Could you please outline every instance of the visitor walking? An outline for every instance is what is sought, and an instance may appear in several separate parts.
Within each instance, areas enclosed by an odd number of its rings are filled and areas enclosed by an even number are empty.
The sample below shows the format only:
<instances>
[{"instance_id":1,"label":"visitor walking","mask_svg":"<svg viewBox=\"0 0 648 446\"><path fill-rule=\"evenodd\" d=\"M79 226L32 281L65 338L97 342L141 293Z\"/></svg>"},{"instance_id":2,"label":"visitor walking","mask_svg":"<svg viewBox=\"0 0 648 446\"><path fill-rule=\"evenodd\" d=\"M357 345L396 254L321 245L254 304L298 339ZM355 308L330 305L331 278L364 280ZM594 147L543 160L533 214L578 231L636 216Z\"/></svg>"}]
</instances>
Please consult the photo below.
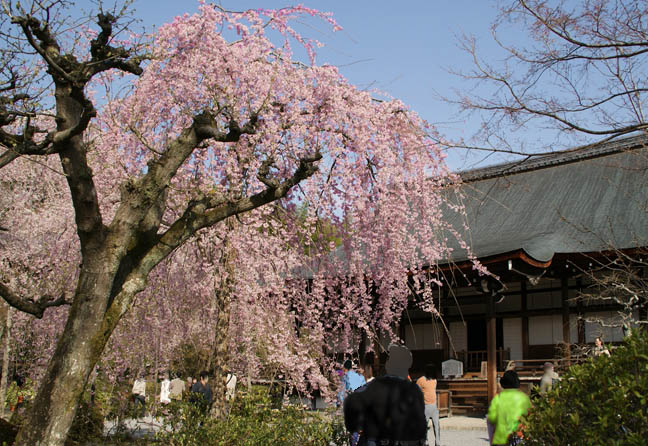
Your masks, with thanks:
<instances>
[{"instance_id":1,"label":"visitor walking","mask_svg":"<svg viewBox=\"0 0 648 446\"><path fill-rule=\"evenodd\" d=\"M132 399L134 403L135 410L137 413L137 407L139 403L141 406L141 417L145 417L146 401L146 383L145 376L142 372L137 379L135 379L132 389Z\"/></svg>"},{"instance_id":2,"label":"visitor walking","mask_svg":"<svg viewBox=\"0 0 648 446\"><path fill-rule=\"evenodd\" d=\"M519 430L519 421L520 417L526 414L531 406L530 398L523 392L519 390L520 382L516 371L506 371L500 380L500 384L503 390L494 397L491 402L488 411L487 419L489 423L495 427L494 433L492 439L492 445L520 445L522 440L518 434Z\"/></svg>"},{"instance_id":3,"label":"visitor walking","mask_svg":"<svg viewBox=\"0 0 648 446\"><path fill-rule=\"evenodd\" d=\"M414 383L407 379L408 370L412 362L412 356L408 349L402 346L390 346L389 352L390 357L386 365L387 376L372 380L370 384L358 389L347 397L344 403L344 421L348 432L360 434L358 440L358 445L374 446L386 444L393 445L423 445L426 437L426 427L424 398L420 388Z\"/></svg>"},{"instance_id":4,"label":"visitor walking","mask_svg":"<svg viewBox=\"0 0 648 446\"><path fill-rule=\"evenodd\" d=\"M436 373L436 367L432 364L427 364L424 375L419 378L416 383L421 389L424 395L425 411L425 415L427 423L427 446L433 446L431 445L440 446L440 436L439 413L437 405L437 395L436 390L437 386Z\"/></svg>"},{"instance_id":5,"label":"visitor walking","mask_svg":"<svg viewBox=\"0 0 648 446\"><path fill-rule=\"evenodd\" d=\"M554 371L554 367L553 363L549 362L545 362L543 367L544 373L541 379L539 392L542 396L552 389L555 383L560 379L558 374Z\"/></svg>"},{"instance_id":6,"label":"visitor walking","mask_svg":"<svg viewBox=\"0 0 648 446\"><path fill-rule=\"evenodd\" d=\"M366 384L365 378L354 370L353 369L353 364L351 360L346 360L344 364L344 368L345 372L343 378L345 397L360 387Z\"/></svg>"},{"instance_id":7,"label":"visitor walking","mask_svg":"<svg viewBox=\"0 0 648 446\"><path fill-rule=\"evenodd\" d=\"M207 413L211 405L212 401L212 392L208 382L209 379L207 371L200 372L200 380L193 385L191 389L191 396L190 401L195 404L205 413Z\"/></svg>"},{"instance_id":8,"label":"visitor walking","mask_svg":"<svg viewBox=\"0 0 648 446\"><path fill-rule=\"evenodd\" d=\"M171 381L170 384L169 399L176 401L180 401L183 395L186 391L185 382L181 379L174 372L174 377Z\"/></svg>"},{"instance_id":9,"label":"visitor walking","mask_svg":"<svg viewBox=\"0 0 648 446\"><path fill-rule=\"evenodd\" d=\"M169 379L169 372L164 372L164 378L161 383L160 394L160 403L165 406L171 402L170 397L170 388L171 382Z\"/></svg>"}]
</instances>

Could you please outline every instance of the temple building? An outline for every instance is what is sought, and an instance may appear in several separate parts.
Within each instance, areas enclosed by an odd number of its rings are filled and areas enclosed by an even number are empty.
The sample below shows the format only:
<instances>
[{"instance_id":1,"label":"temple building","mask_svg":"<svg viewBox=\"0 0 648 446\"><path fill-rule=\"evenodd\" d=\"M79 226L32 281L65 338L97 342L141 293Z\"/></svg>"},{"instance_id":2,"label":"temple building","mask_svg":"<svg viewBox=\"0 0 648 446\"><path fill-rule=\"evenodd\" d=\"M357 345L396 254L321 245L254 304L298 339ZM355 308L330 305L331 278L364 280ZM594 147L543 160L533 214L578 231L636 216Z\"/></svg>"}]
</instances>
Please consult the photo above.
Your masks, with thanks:
<instances>
[{"instance_id":1,"label":"temple building","mask_svg":"<svg viewBox=\"0 0 648 446\"><path fill-rule=\"evenodd\" d=\"M523 160L459 173L463 182L448 188L451 201L464 206L465 214L450 222L453 228L465 228L460 236L471 246L472 253L488 270L492 276L478 274L465 252L456 246L455 254L431 270L444 285L436 289L434 303L441 317L419 310L417 299L413 299L400 324L401 336L413 353L415 369L421 369L427 363L437 363L439 371L443 361L454 357L463 363L464 372L484 375L484 364L491 360L499 372L514 363L519 370L532 369L544 360L563 361L562 366L571 363L599 336L607 343L619 343L635 319L648 319L645 302L632 296L632 292L621 285L632 276L641 278L648 260L648 141L645 136L636 136L590 146L532 156ZM492 373L489 392L495 392Z\"/></svg>"}]
</instances>

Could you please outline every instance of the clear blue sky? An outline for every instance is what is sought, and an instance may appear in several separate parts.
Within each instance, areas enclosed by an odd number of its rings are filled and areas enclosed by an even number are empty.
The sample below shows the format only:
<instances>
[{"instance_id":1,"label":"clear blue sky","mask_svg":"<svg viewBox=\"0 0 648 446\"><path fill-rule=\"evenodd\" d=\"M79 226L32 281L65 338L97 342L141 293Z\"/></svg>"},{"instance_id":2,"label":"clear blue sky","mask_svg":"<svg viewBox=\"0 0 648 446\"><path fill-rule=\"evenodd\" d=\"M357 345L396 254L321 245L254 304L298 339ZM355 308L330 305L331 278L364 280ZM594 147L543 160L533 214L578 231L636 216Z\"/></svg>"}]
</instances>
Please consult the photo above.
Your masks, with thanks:
<instances>
[{"instance_id":1,"label":"clear blue sky","mask_svg":"<svg viewBox=\"0 0 648 446\"><path fill-rule=\"evenodd\" d=\"M337 65L348 80L360 88L378 89L402 100L429 122L435 125L442 135L453 138L470 136L479 123L458 121L454 107L440 100L435 92L450 96L453 88L463 88L461 80L448 73L448 69L469 68L470 58L458 49L457 36L465 32L478 36L480 46L488 55L495 49L490 36L490 26L497 12L497 0L409 0L401 2L358 0L304 0L298 3L285 0L219 0L224 9L237 10L264 8L275 9L299 3L323 11L330 11L344 30L335 34L321 21L307 21L301 30L304 34L322 41L326 46L318 52L317 62ZM192 0L135 0L135 16L143 20L142 24L148 28L170 21L175 15L196 11L197 3ZM448 159L454 170L472 167L478 158L474 158L467 162L462 155L453 155ZM90 6L90 0L82 0L77 5Z\"/></svg>"}]
</instances>

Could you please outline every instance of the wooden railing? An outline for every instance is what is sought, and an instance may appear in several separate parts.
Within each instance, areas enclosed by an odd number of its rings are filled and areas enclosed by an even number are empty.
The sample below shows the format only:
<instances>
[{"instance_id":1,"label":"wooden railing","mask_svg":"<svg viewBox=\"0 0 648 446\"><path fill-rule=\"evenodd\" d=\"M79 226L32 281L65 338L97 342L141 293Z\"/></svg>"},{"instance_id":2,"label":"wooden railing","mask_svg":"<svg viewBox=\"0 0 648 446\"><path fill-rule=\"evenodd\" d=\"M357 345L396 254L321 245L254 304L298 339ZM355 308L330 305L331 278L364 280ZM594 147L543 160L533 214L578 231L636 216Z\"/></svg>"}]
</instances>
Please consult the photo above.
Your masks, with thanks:
<instances>
[{"instance_id":1,"label":"wooden railing","mask_svg":"<svg viewBox=\"0 0 648 446\"><path fill-rule=\"evenodd\" d=\"M458 360L462 361L464 366L464 372L477 372L481 371L481 363L488 360L488 354L487 350L471 351L464 351L466 350L458 352ZM496 353L497 370L503 370L510 357L510 349L498 349Z\"/></svg>"},{"instance_id":2,"label":"wooden railing","mask_svg":"<svg viewBox=\"0 0 648 446\"><path fill-rule=\"evenodd\" d=\"M579 357L573 357L571 358L534 359L520 360L512 360L506 361L506 365L504 370L515 370L520 376L541 376L543 373L543 367L546 362L554 363L554 370L559 373L566 370L569 366L583 362L587 358Z\"/></svg>"}]
</instances>

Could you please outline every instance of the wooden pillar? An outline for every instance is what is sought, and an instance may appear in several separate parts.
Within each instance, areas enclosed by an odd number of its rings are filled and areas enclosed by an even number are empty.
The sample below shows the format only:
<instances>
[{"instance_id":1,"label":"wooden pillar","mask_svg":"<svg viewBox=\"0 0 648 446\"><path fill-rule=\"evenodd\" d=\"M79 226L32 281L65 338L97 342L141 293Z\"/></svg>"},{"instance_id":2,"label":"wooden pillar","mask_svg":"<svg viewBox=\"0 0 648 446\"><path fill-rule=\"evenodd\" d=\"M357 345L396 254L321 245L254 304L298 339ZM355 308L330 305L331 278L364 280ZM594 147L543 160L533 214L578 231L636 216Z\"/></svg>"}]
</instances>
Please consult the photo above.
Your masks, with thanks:
<instances>
[{"instance_id":1,"label":"wooden pillar","mask_svg":"<svg viewBox=\"0 0 648 446\"><path fill-rule=\"evenodd\" d=\"M488 399L489 403L493 399L497 392L496 345L496 323L494 297L492 295L488 297L487 341L487 371L488 393Z\"/></svg>"},{"instance_id":2,"label":"wooden pillar","mask_svg":"<svg viewBox=\"0 0 648 446\"><path fill-rule=\"evenodd\" d=\"M586 341L585 336L585 322L583 318L584 316L584 306L581 298L579 297L577 301L577 311L578 319L577 324L578 340L578 344L584 345ZM582 293L582 280L577 278L577 283L579 294Z\"/></svg>"},{"instance_id":3,"label":"wooden pillar","mask_svg":"<svg viewBox=\"0 0 648 446\"><path fill-rule=\"evenodd\" d=\"M522 346L523 360L529 359L529 325L527 295L527 290L526 281L522 279L521 284L521 304L522 326Z\"/></svg>"},{"instance_id":4,"label":"wooden pillar","mask_svg":"<svg viewBox=\"0 0 648 446\"><path fill-rule=\"evenodd\" d=\"M569 280L567 275L563 275L561 278L562 323L563 338L563 342L565 347L564 353L564 357L567 361L568 366L569 364L569 360L571 356L570 351L570 321L569 296L568 280Z\"/></svg>"}]
</instances>

